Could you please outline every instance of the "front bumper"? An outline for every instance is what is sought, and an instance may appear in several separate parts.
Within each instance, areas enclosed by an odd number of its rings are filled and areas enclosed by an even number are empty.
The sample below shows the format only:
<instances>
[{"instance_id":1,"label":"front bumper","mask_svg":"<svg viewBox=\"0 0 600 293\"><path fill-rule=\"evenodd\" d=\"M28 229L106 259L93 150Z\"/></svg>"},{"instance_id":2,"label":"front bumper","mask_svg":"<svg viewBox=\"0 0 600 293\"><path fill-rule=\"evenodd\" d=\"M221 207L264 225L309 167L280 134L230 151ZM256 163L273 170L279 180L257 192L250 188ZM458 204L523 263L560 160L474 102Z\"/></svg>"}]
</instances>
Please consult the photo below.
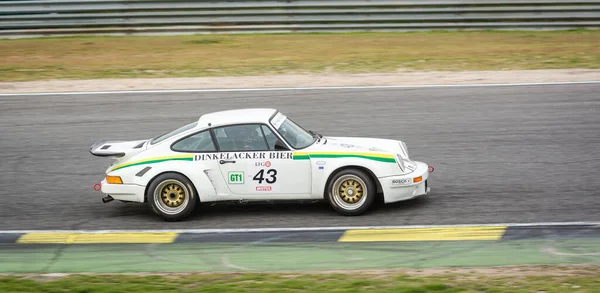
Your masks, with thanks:
<instances>
[{"instance_id":1,"label":"front bumper","mask_svg":"<svg viewBox=\"0 0 600 293\"><path fill-rule=\"evenodd\" d=\"M414 198L428 194L431 190L429 184L429 166L422 162L414 162L417 163L417 167L414 172L406 175L391 176L379 178L383 191L385 203L390 203L413 199Z\"/></svg>"},{"instance_id":2,"label":"front bumper","mask_svg":"<svg viewBox=\"0 0 600 293\"><path fill-rule=\"evenodd\" d=\"M133 202L144 202L145 192L145 186L138 185L134 184L110 184L104 179L101 183L101 192L109 195L116 200L128 201Z\"/></svg>"}]
</instances>

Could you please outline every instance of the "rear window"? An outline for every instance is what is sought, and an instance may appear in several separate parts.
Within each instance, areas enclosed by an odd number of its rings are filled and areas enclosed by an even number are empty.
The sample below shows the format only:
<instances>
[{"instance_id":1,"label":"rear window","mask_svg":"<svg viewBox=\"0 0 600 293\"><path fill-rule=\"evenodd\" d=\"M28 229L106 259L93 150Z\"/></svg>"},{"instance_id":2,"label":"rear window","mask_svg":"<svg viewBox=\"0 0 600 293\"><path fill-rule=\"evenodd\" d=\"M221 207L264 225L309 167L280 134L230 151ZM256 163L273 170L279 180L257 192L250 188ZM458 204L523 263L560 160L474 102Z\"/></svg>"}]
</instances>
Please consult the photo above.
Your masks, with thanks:
<instances>
[{"instance_id":1,"label":"rear window","mask_svg":"<svg viewBox=\"0 0 600 293\"><path fill-rule=\"evenodd\" d=\"M182 133L188 130L192 129L197 126L195 125L199 122L195 121L170 132L154 138L150 141L151 144L155 144L165 140L169 138Z\"/></svg>"}]
</instances>

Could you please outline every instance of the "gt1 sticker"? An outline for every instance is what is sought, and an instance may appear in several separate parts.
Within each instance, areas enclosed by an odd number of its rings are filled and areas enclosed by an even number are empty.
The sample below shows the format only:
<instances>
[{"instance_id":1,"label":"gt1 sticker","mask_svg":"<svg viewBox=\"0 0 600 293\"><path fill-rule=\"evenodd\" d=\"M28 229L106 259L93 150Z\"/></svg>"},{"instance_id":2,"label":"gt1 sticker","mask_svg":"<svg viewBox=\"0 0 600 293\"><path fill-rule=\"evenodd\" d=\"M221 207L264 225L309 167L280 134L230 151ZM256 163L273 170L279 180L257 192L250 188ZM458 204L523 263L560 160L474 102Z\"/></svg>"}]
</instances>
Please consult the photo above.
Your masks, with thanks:
<instances>
[{"instance_id":1,"label":"gt1 sticker","mask_svg":"<svg viewBox=\"0 0 600 293\"><path fill-rule=\"evenodd\" d=\"M240 171L230 171L229 174L228 179L228 183L231 184L243 184L245 183L244 172Z\"/></svg>"},{"instance_id":2,"label":"gt1 sticker","mask_svg":"<svg viewBox=\"0 0 600 293\"><path fill-rule=\"evenodd\" d=\"M410 178L407 178L403 179L393 179L392 181L392 185L395 186L402 185L406 185L412 183L412 179Z\"/></svg>"}]
</instances>

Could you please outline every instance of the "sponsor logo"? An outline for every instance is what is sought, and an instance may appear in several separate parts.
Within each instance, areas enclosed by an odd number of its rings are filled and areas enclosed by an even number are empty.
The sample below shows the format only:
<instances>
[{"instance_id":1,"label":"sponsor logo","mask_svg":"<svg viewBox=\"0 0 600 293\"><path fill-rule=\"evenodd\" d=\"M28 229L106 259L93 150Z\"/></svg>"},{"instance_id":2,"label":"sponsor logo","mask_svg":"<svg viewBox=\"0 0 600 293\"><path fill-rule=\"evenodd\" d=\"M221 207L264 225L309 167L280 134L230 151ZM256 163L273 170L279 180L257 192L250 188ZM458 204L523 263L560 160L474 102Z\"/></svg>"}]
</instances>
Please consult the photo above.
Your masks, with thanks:
<instances>
[{"instance_id":1,"label":"sponsor logo","mask_svg":"<svg viewBox=\"0 0 600 293\"><path fill-rule=\"evenodd\" d=\"M271 162L269 161L265 161L267 162L257 162L256 161L255 166L270 167L271 166Z\"/></svg>"},{"instance_id":2,"label":"sponsor logo","mask_svg":"<svg viewBox=\"0 0 600 293\"><path fill-rule=\"evenodd\" d=\"M342 147L347 148L353 148L356 146L352 144L347 144L343 143L339 145Z\"/></svg>"},{"instance_id":3,"label":"sponsor logo","mask_svg":"<svg viewBox=\"0 0 600 293\"><path fill-rule=\"evenodd\" d=\"M271 191L272 189L272 187L270 186L257 186L256 189L256 191Z\"/></svg>"},{"instance_id":4,"label":"sponsor logo","mask_svg":"<svg viewBox=\"0 0 600 293\"><path fill-rule=\"evenodd\" d=\"M281 128L280 127L287 117L284 115L280 113L277 113L277 114L273 119L271 122L273 126L277 129Z\"/></svg>"},{"instance_id":5,"label":"sponsor logo","mask_svg":"<svg viewBox=\"0 0 600 293\"><path fill-rule=\"evenodd\" d=\"M231 184L243 184L245 183L244 172L240 171L230 171L228 175L228 183Z\"/></svg>"},{"instance_id":6,"label":"sponsor logo","mask_svg":"<svg viewBox=\"0 0 600 293\"><path fill-rule=\"evenodd\" d=\"M225 152L223 153L194 154L194 161L199 161L222 160L233 160L240 159L238 160L247 159L252 160L283 159L293 159L293 152Z\"/></svg>"},{"instance_id":7,"label":"sponsor logo","mask_svg":"<svg viewBox=\"0 0 600 293\"><path fill-rule=\"evenodd\" d=\"M412 183L412 179L410 178L407 178L403 179L393 179L392 181L392 185L396 186L399 185L406 185Z\"/></svg>"}]
</instances>

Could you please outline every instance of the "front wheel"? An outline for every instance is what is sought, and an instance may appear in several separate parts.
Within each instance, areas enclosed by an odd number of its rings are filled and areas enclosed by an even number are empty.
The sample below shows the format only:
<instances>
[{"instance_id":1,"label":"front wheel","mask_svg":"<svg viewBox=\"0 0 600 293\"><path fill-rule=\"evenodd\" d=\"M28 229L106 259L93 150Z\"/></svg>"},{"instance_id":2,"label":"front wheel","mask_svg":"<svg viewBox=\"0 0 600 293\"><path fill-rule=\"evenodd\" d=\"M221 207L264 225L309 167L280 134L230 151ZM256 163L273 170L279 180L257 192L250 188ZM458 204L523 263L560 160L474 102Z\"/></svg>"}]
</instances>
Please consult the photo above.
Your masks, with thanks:
<instances>
[{"instance_id":1,"label":"front wheel","mask_svg":"<svg viewBox=\"0 0 600 293\"><path fill-rule=\"evenodd\" d=\"M148 189L147 194L147 200L154 212L166 221L181 221L188 217L195 207L198 200L192 183L184 176L174 173L167 173L159 176L153 180Z\"/></svg>"},{"instance_id":2,"label":"front wheel","mask_svg":"<svg viewBox=\"0 0 600 293\"><path fill-rule=\"evenodd\" d=\"M340 171L334 175L329 184L327 190L327 197L330 204L337 213L347 216L354 216L362 214L368 210L375 200L376 187L371 178L365 173L359 170L353 169L349 169Z\"/></svg>"}]
</instances>

